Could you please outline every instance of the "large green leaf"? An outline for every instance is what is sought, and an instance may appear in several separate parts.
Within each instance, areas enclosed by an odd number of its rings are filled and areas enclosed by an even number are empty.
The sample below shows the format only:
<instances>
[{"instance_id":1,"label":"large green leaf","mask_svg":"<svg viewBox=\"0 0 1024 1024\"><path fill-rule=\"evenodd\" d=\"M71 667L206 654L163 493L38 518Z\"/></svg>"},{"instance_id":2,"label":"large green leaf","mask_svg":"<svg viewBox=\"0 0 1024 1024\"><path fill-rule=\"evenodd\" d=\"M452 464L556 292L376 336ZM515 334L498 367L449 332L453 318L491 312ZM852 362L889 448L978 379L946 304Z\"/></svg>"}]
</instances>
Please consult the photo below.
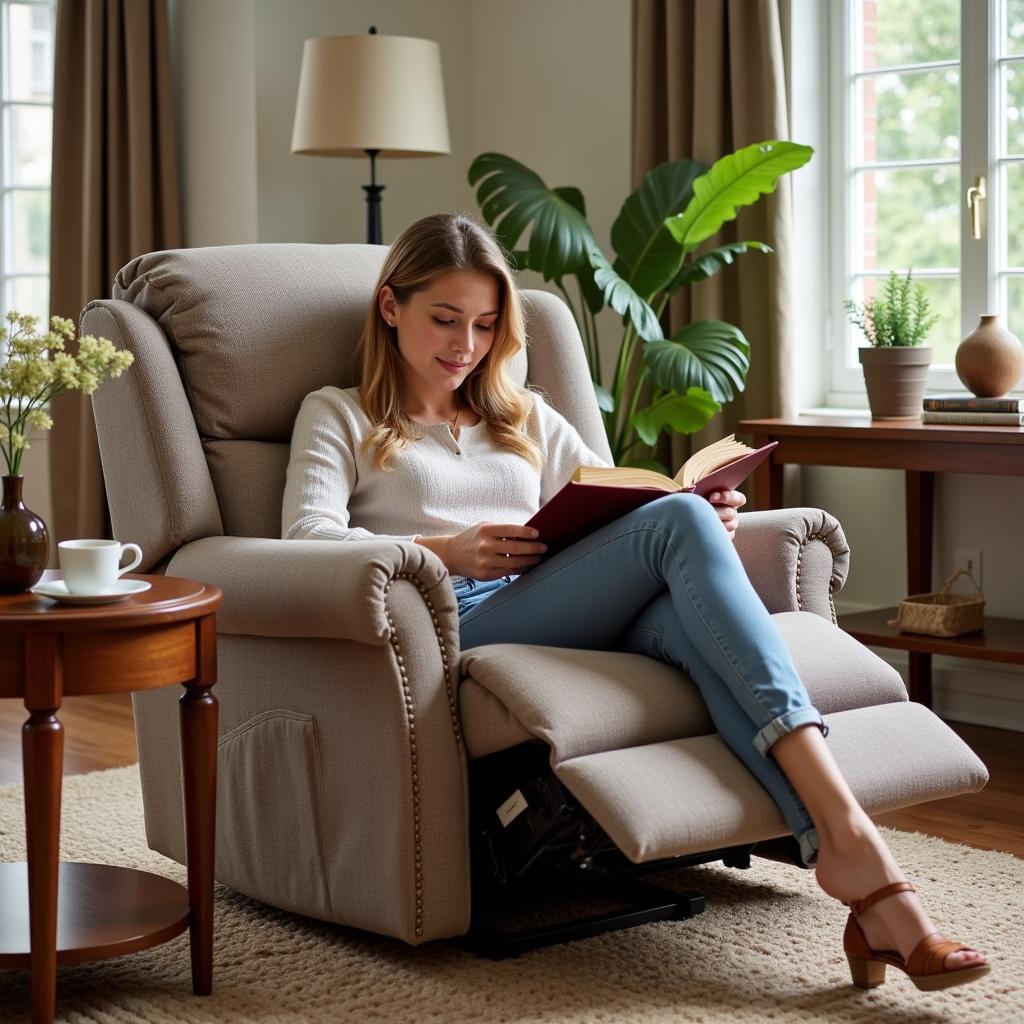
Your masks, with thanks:
<instances>
[{"instance_id":1,"label":"large green leaf","mask_svg":"<svg viewBox=\"0 0 1024 1024\"><path fill-rule=\"evenodd\" d=\"M476 194L483 216L507 251L511 251L529 227L528 267L542 274L545 281L556 280L590 267L586 250L596 244L582 210L582 196L577 189L549 189L538 175L514 159L498 153L483 153L470 164L468 175L471 186L479 183Z\"/></svg>"},{"instance_id":2,"label":"large green leaf","mask_svg":"<svg viewBox=\"0 0 1024 1024\"><path fill-rule=\"evenodd\" d=\"M648 302L678 271L684 253L666 226L667 219L684 211L693 197L693 182L708 169L706 165L690 160L679 160L658 165L646 175L638 188L627 198L611 229L611 244L618 257L613 268Z\"/></svg>"},{"instance_id":3,"label":"large green leaf","mask_svg":"<svg viewBox=\"0 0 1024 1024\"><path fill-rule=\"evenodd\" d=\"M649 446L653 446L662 430L670 428L677 433L688 434L701 429L721 407L707 391L699 387L689 387L684 394L671 392L660 397L648 407L634 414L631 423L640 439Z\"/></svg>"},{"instance_id":4,"label":"large green leaf","mask_svg":"<svg viewBox=\"0 0 1024 1024\"><path fill-rule=\"evenodd\" d=\"M655 341L643 347L642 356L649 369L652 381L660 388L685 393L692 387L704 388L717 401L722 403L730 401L745 388L746 375L749 369L749 343L737 327L719 320L705 320L692 323L677 332L669 340Z\"/></svg>"},{"instance_id":5,"label":"large green leaf","mask_svg":"<svg viewBox=\"0 0 1024 1024\"><path fill-rule=\"evenodd\" d=\"M736 255L744 253L750 250L768 254L772 253L773 249L765 243L754 241L744 241L726 244L699 255L683 264L666 290L671 294L682 285L693 284L711 277L725 266L733 263Z\"/></svg>"},{"instance_id":6,"label":"large green leaf","mask_svg":"<svg viewBox=\"0 0 1024 1024\"><path fill-rule=\"evenodd\" d=\"M589 310L595 315L603 309L604 305L603 293L594 280L594 272L588 261L577 269L576 275L582 297ZM557 195L569 202L581 215L585 220L586 216L585 200L581 191L574 187L559 187L551 190Z\"/></svg>"},{"instance_id":7,"label":"large green leaf","mask_svg":"<svg viewBox=\"0 0 1024 1024\"><path fill-rule=\"evenodd\" d=\"M594 268L594 279L603 292L605 300L614 310L631 321L638 335L646 341L651 342L664 337L658 318L647 302L623 279L614 270L601 250L595 244L588 251L591 266Z\"/></svg>"},{"instance_id":8,"label":"large green leaf","mask_svg":"<svg viewBox=\"0 0 1024 1024\"><path fill-rule=\"evenodd\" d=\"M781 175L805 165L813 153L813 148L786 141L765 141L741 149L718 160L708 172L694 182L692 201L680 215L670 218L667 225L673 236L687 252L707 238L717 233L724 223L735 218L739 207L753 203L762 195L772 192Z\"/></svg>"}]
</instances>

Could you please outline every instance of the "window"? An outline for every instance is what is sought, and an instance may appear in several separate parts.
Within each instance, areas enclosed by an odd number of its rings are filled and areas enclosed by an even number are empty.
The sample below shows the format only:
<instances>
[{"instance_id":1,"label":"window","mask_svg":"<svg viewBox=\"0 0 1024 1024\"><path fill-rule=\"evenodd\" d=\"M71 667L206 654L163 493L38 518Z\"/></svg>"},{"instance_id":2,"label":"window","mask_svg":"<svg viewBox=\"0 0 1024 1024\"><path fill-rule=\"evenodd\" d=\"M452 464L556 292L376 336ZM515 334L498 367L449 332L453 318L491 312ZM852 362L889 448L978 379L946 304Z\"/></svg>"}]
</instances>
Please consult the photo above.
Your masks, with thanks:
<instances>
[{"instance_id":1,"label":"window","mask_svg":"<svg viewBox=\"0 0 1024 1024\"><path fill-rule=\"evenodd\" d=\"M4 306L2 312L12 308L39 316L45 323L49 310L49 262L50 190L55 4L49 0L0 0L0 70L2 74L2 130L0 134L0 279Z\"/></svg>"},{"instance_id":2,"label":"window","mask_svg":"<svg viewBox=\"0 0 1024 1024\"><path fill-rule=\"evenodd\" d=\"M860 300L873 295L890 270L914 269L939 317L929 339L935 350L931 386L945 388L960 387L952 365L957 344L985 312L998 312L1013 332L1024 336L1024 0L843 0L833 5L832 139L833 195L831 232L836 257L832 277L833 354L830 391L853 392L864 389L855 351L862 340L841 314L843 297ZM968 188L983 186L985 195L975 214L967 205Z\"/></svg>"}]
</instances>

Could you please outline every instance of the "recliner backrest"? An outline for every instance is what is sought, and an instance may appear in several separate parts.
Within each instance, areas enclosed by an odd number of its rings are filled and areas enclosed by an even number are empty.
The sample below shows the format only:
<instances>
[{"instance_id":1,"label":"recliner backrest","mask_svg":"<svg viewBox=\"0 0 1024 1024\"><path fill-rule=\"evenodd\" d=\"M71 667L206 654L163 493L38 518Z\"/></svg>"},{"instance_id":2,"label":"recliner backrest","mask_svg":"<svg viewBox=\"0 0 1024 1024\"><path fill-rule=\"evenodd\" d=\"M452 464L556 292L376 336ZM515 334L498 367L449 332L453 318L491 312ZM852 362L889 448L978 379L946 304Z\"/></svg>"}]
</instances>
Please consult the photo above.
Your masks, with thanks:
<instances>
[{"instance_id":1,"label":"recliner backrest","mask_svg":"<svg viewBox=\"0 0 1024 1024\"><path fill-rule=\"evenodd\" d=\"M357 383L356 345L387 247L366 245L253 244L155 252L136 258L117 274L113 299L129 302L159 324L178 370L207 466L225 535L279 537L281 504L292 426L303 397L328 383L347 388ZM598 452L609 454L575 322L562 299L543 291L523 291L529 344L513 366L518 379L538 386ZM150 374L151 361L142 359L127 374ZM130 480L108 479L108 490L133 486ZM117 532L138 536L133 524L116 522ZM178 488L165 488L172 503L186 500ZM199 535L217 532L207 514ZM103 450L104 418L96 411ZM148 387L145 394L160 394L162 389ZM177 543L196 538L182 534ZM102 388L93 401L103 401Z\"/></svg>"}]
</instances>

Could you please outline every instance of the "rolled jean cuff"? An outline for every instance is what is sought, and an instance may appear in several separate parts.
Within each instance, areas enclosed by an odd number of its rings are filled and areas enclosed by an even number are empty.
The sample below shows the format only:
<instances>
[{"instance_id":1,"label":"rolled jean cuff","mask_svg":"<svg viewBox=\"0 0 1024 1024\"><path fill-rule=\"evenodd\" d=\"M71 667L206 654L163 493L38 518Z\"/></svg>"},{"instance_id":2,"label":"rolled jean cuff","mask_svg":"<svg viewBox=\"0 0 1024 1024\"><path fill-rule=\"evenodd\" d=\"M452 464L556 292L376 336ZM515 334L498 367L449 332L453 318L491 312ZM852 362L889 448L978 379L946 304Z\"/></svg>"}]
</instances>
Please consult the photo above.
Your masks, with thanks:
<instances>
[{"instance_id":1,"label":"rolled jean cuff","mask_svg":"<svg viewBox=\"0 0 1024 1024\"><path fill-rule=\"evenodd\" d=\"M788 712L770 722L754 736L753 740L755 747L763 756L767 756L770 749L776 742L795 729L808 724L813 724L819 727L823 736L827 736L829 731L819 711L813 705Z\"/></svg>"},{"instance_id":2,"label":"rolled jean cuff","mask_svg":"<svg viewBox=\"0 0 1024 1024\"><path fill-rule=\"evenodd\" d=\"M817 861L819 846L819 841L816 829L810 828L797 836L801 858L804 866L809 867L813 866Z\"/></svg>"}]
</instances>

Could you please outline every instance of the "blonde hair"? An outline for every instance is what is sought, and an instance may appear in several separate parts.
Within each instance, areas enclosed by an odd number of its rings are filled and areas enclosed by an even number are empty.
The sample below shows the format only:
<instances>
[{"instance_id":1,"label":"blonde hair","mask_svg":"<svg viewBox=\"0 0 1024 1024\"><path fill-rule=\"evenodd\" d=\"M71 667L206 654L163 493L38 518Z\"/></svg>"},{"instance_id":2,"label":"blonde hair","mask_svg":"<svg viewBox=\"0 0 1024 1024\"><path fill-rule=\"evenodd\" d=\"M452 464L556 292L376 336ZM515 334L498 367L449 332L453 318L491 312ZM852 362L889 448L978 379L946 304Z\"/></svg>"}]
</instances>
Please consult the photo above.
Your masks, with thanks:
<instances>
[{"instance_id":1,"label":"blonde hair","mask_svg":"<svg viewBox=\"0 0 1024 1024\"><path fill-rule=\"evenodd\" d=\"M363 445L366 450L374 449L373 462L376 469L387 469L391 459L416 439L414 423L401 409L400 387L404 371L403 358L398 347L396 330L384 320L378 299L383 286L390 286L400 306L442 274L458 270L473 270L494 276L499 288L499 307L491 348L458 389L463 404L483 419L495 443L528 459L538 470L542 464L538 447L523 429L534 402L527 390L517 385L509 375L509 362L525 344L525 328L520 299L502 248L489 232L467 216L459 214L437 214L423 218L406 229L390 247L374 291L373 301L359 341L361 372L359 391L361 402L373 426Z\"/></svg>"}]
</instances>

